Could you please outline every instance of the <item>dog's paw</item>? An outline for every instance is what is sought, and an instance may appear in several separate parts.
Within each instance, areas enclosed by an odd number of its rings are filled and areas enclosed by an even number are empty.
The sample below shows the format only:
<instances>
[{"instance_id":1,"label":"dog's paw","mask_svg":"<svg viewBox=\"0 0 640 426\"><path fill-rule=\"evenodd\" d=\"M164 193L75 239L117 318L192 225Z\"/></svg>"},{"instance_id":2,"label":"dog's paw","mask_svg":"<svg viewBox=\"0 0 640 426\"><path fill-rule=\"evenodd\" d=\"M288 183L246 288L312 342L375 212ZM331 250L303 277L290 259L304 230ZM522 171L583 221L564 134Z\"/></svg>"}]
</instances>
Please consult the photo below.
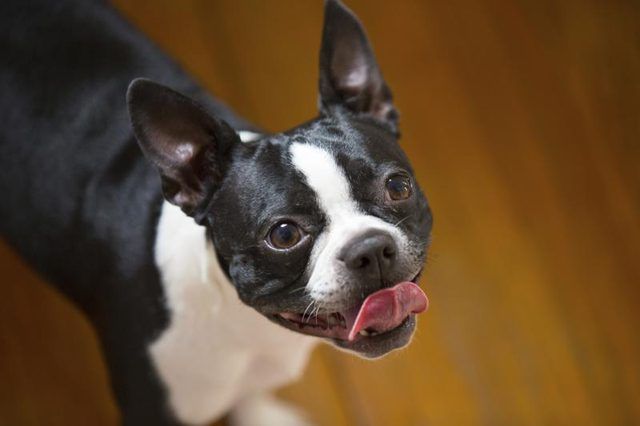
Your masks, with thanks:
<instances>
[{"instance_id":1,"label":"dog's paw","mask_svg":"<svg viewBox=\"0 0 640 426\"><path fill-rule=\"evenodd\" d=\"M306 417L302 411L291 405L277 399L270 394L262 394L242 400L232 411L229 416L229 421L232 426L312 426L312 423Z\"/></svg>"}]
</instances>

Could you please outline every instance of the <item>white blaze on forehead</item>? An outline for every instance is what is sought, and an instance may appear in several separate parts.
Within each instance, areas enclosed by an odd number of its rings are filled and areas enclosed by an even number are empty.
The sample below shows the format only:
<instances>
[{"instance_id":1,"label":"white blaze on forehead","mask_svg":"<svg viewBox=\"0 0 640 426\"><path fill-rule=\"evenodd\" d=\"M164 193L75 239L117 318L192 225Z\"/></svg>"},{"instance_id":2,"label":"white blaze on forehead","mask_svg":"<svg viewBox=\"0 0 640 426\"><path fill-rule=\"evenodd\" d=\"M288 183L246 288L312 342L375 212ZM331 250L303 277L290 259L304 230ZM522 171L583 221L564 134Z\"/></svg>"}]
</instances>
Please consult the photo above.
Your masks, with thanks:
<instances>
[{"instance_id":1,"label":"white blaze on forehead","mask_svg":"<svg viewBox=\"0 0 640 426\"><path fill-rule=\"evenodd\" d=\"M320 207L328 217L330 223L335 221L345 214L356 214L358 210L356 203L352 198L349 182L334 158L328 151L313 145L298 143L293 143L290 148L291 157L293 165L305 176L307 184L316 194Z\"/></svg>"},{"instance_id":2,"label":"white blaze on forehead","mask_svg":"<svg viewBox=\"0 0 640 426\"><path fill-rule=\"evenodd\" d=\"M290 148L292 164L305 176L306 183L315 193L320 208L328 219L327 227L316 238L309 262L309 277L306 289L313 300L320 302L324 308L345 308L344 304L350 292L356 291L351 277L339 257L341 252L349 242L368 231L374 229L388 234L394 239L399 250L399 258L404 258L407 248L407 239L396 227L378 218L361 211L352 196L350 184L344 172L329 151L316 146L294 142Z\"/></svg>"}]
</instances>

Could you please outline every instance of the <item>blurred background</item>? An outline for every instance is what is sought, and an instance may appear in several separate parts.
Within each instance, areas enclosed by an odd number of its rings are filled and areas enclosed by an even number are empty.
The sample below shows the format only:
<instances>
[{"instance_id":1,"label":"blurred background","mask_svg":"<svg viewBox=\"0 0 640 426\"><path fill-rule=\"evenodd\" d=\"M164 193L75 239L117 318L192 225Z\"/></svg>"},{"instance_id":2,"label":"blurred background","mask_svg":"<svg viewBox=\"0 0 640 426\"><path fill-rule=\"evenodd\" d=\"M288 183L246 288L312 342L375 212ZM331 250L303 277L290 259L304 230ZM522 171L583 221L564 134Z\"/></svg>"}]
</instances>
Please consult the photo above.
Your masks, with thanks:
<instances>
[{"instance_id":1,"label":"blurred background","mask_svg":"<svg viewBox=\"0 0 640 426\"><path fill-rule=\"evenodd\" d=\"M423 286L431 300L431 309L421 317L418 332L411 348L376 362L363 361L323 346L315 352L304 379L280 393L303 407L318 425L640 425L640 58L640 3L629 0L413 0L346 0L364 22L401 113L403 143L435 213L434 243ZM317 60L322 20L321 0L215 0L145 1L116 0L116 7L175 58L205 86L247 118L271 131L283 130L316 115ZM118 420L95 337L79 312L32 274L4 244L0 248L0 425L114 425Z\"/></svg>"}]
</instances>

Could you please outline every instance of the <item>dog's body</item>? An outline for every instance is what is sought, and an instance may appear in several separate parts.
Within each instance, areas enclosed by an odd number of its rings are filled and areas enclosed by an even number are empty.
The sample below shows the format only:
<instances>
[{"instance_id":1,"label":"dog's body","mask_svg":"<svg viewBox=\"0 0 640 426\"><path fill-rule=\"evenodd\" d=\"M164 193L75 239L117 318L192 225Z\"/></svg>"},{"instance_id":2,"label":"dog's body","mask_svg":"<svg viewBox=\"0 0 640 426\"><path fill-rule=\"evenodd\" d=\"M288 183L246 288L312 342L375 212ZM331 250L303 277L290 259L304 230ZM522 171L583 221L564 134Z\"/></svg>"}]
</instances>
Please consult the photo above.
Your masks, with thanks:
<instances>
[{"instance_id":1,"label":"dog's body","mask_svg":"<svg viewBox=\"0 0 640 426\"><path fill-rule=\"evenodd\" d=\"M425 309L415 287L409 285L421 268L431 226L429 209L417 186L410 192L391 172L391 159L409 174L411 170L395 142L395 108L372 58L367 69L376 71L368 99L349 98L348 111L337 107L340 93L328 76L320 75L324 112L318 119L286 133L260 137L255 128L199 88L184 72L105 4L75 0L14 2L0 4L0 38L5 56L0 71L0 109L4 123L0 135L0 221L3 237L31 264L83 310L96 328L111 375L115 394L126 424L204 423L238 407L237 420L252 424L266 416L264 392L299 377L317 337L327 337L339 346L373 357L407 344L415 324L412 313ZM381 288L379 299L416 296L421 302L384 314L378 325L367 319L368 307L348 329L318 329L304 321L307 308L339 313ZM164 83L196 100L197 104L177 93L140 80L129 89L129 106L134 129L147 161L135 142L123 97L131 80L143 76ZM367 188L385 172L387 187L407 198L382 201ZM257 247L253 237L264 232L265 221L286 215L301 220L299 229L281 219ZM327 2L335 22L351 19L338 3ZM347 27L368 56L368 46L350 20ZM383 335L368 337L363 321L374 330L392 330ZM348 287L346 281L373 282L377 285ZM353 245L366 232L366 247ZM324 60L331 60L331 46L324 48ZM189 138L208 142L178 145ZM364 259L380 266L372 269L360 262ZM398 282L407 282L393 291L386 288ZM370 143L385 144L384 149L372 149ZM216 150L199 155L214 142ZM350 82L357 85L359 75L352 73ZM326 38L337 30L325 27ZM239 181L243 187L239 194L234 189ZM352 250L360 254L350 261ZM164 186L158 184L158 169Z\"/></svg>"}]
</instances>

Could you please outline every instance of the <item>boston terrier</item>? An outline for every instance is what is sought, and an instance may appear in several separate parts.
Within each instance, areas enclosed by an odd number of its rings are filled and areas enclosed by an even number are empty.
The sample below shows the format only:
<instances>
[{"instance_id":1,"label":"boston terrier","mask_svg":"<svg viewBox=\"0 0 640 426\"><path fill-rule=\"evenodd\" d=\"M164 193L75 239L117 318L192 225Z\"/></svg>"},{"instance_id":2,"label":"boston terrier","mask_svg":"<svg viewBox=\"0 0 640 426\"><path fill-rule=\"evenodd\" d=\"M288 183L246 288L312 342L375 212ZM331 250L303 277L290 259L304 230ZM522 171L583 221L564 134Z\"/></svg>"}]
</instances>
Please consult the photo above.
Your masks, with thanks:
<instances>
[{"instance_id":1,"label":"boston terrier","mask_svg":"<svg viewBox=\"0 0 640 426\"><path fill-rule=\"evenodd\" d=\"M77 304L96 328L124 425L202 424L228 414L233 424L301 424L305 420L270 396L268 392L300 377L315 342L324 341L365 358L376 358L408 345L416 327L415 315L427 309L428 301L418 284L430 239L433 216L399 143L398 114L360 21L337 0L327 0L320 55L319 116L286 132L269 134L260 131L211 97L162 52L103 2L80 0L4 0L0 6L0 42L4 56L0 68L0 182L2 235L37 271Z\"/></svg>"}]
</instances>

